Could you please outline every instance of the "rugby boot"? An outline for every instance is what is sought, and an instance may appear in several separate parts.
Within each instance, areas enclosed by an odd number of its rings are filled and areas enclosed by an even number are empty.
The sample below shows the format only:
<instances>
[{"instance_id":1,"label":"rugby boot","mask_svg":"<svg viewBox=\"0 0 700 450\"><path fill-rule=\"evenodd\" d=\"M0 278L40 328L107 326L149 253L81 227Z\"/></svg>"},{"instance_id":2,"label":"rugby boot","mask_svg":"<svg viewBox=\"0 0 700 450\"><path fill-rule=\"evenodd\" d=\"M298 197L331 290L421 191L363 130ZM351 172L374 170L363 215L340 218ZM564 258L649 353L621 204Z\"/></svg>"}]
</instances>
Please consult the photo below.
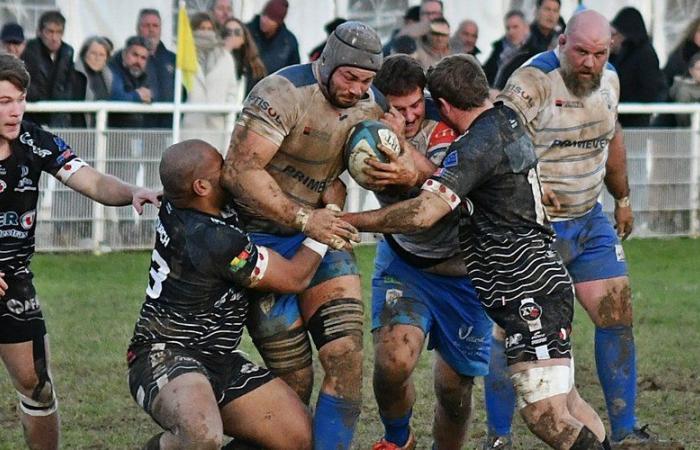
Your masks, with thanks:
<instances>
[{"instance_id":1,"label":"rugby boot","mask_svg":"<svg viewBox=\"0 0 700 450\"><path fill-rule=\"evenodd\" d=\"M416 448L417 442L416 438L412 430L409 433L409 437L407 442L401 447L393 443L388 441L383 438L372 446L372 450L413 450Z\"/></svg>"},{"instance_id":2,"label":"rugby boot","mask_svg":"<svg viewBox=\"0 0 700 450\"><path fill-rule=\"evenodd\" d=\"M648 424L640 428L635 428L633 432L629 434L620 440L611 442L611 448L615 450L684 450L685 448L683 444L674 440L659 439L658 435L650 431Z\"/></svg>"},{"instance_id":3,"label":"rugby boot","mask_svg":"<svg viewBox=\"0 0 700 450\"><path fill-rule=\"evenodd\" d=\"M512 450L512 439L510 435L502 436L493 435L489 434L486 438L482 446L482 450Z\"/></svg>"}]
</instances>

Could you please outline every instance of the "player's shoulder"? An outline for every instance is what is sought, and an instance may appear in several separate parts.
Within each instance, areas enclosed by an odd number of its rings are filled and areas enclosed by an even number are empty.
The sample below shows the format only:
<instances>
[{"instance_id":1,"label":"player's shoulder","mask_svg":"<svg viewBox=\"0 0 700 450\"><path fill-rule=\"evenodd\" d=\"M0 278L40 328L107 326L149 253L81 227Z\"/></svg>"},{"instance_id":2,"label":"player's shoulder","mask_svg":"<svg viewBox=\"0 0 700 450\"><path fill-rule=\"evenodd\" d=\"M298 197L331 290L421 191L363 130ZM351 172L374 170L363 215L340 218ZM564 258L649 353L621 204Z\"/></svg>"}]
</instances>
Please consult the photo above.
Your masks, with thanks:
<instances>
[{"instance_id":1,"label":"player's shoulder","mask_svg":"<svg viewBox=\"0 0 700 450\"><path fill-rule=\"evenodd\" d=\"M367 95L369 96L370 100L377 104L381 108L383 112L388 112L390 108L389 103L382 92L377 88L373 84L368 91Z\"/></svg>"},{"instance_id":2,"label":"player's shoulder","mask_svg":"<svg viewBox=\"0 0 700 450\"><path fill-rule=\"evenodd\" d=\"M42 128L31 121L23 120L20 126L20 132L17 141L27 152L35 155L43 159L48 157L54 154L70 150L69 145L60 137Z\"/></svg>"},{"instance_id":3,"label":"player's shoulder","mask_svg":"<svg viewBox=\"0 0 700 450\"><path fill-rule=\"evenodd\" d=\"M529 68L537 70L545 74L547 74L558 69L561 65L558 54L554 49L549 51L543 52L535 55L523 64L522 68Z\"/></svg>"},{"instance_id":4,"label":"player's shoulder","mask_svg":"<svg viewBox=\"0 0 700 450\"><path fill-rule=\"evenodd\" d=\"M281 84L288 83L297 88L301 88L314 85L318 82L313 72L312 63L307 64L299 64L286 67L279 70L267 78L274 82Z\"/></svg>"}]
</instances>

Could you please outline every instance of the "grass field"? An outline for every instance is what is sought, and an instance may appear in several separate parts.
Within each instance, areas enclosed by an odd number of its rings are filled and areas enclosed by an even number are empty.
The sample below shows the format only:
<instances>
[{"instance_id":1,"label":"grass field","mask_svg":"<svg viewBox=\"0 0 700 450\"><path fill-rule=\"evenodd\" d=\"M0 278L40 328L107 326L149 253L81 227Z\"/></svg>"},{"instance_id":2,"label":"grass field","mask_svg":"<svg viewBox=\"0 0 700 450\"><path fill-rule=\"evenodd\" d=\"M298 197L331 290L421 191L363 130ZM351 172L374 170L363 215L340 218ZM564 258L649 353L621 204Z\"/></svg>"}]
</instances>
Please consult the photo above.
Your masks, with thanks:
<instances>
[{"instance_id":1,"label":"grass field","mask_svg":"<svg viewBox=\"0 0 700 450\"><path fill-rule=\"evenodd\" d=\"M158 429L130 398L125 380L125 351L144 293L149 255L145 252L95 256L83 254L61 255L38 255L33 264L39 296L43 306L51 338L54 376L57 388L63 425L62 449L137 449ZM636 315L635 334L638 348L639 396L638 407L640 424L650 423L656 430L684 441L687 449L700 450L700 311L700 240L676 239L672 240L634 240L624 244L631 270ZM574 343L577 361L576 376L580 393L604 415L603 403L595 372L592 351L592 326L580 308L576 312ZM419 399L414 411L413 426L419 438L419 449L429 449L433 402L430 353L425 352L415 375ZM24 449L16 411L17 399L5 373L0 371L0 450ZM372 358L367 332L366 370L363 411L356 435L355 449L367 450L382 432L372 395L370 378ZM474 449L484 433L481 380L474 392L475 415L466 449ZM357 253L363 275L364 297L367 302L374 247L359 247ZM516 419L517 449L543 449L529 434L520 420ZM247 341L244 349L255 352Z\"/></svg>"}]
</instances>

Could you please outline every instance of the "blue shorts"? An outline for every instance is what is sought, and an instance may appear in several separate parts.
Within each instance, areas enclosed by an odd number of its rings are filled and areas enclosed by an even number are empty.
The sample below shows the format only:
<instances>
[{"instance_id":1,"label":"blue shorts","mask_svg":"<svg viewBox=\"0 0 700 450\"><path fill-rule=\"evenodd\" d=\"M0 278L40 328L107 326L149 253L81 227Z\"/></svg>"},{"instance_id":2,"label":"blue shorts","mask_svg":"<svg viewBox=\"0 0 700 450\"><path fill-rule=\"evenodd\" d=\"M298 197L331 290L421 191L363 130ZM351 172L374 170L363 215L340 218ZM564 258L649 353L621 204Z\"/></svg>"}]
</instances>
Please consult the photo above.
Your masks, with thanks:
<instances>
[{"instance_id":1,"label":"blue shorts","mask_svg":"<svg viewBox=\"0 0 700 450\"><path fill-rule=\"evenodd\" d=\"M280 294L260 293L256 300L252 301L249 316L248 328L253 338L257 339L270 337L287 330L301 326L303 322L298 304L298 296L294 294ZM342 276L359 274L354 255L346 251L340 251L329 249L320 264L309 286L313 287L325 281ZM251 239L255 244L264 246L273 250L287 258L292 258L306 237L303 233L290 236L282 236L260 233L251 233Z\"/></svg>"},{"instance_id":2,"label":"blue shorts","mask_svg":"<svg viewBox=\"0 0 700 450\"><path fill-rule=\"evenodd\" d=\"M453 277L431 274L408 264L395 253L385 241L380 241L377 246L377 252L375 260L375 270L372 281L372 330L383 326L401 324L417 326L429 335L428 348L437 350L445 361L456 371L462 375L471 376L482 376L488 374L490 343L490 338L492 331L492 323L485 312L470 281L465 277Z\"/></svg>"},{"instance_id":3,"label":"blue shorts","mask_svg":"<svg viewBox=\"0 0 700 450\"><path fill-rule=\"evenodd\" d=\"M579 218L563 221L551 222L556 233L556 239L553 245L561 257L575 283L605 279L628 275L623 248L614 228L602 210L602 206L599 202L592 210Z\"/></svg>"}]
</instances>

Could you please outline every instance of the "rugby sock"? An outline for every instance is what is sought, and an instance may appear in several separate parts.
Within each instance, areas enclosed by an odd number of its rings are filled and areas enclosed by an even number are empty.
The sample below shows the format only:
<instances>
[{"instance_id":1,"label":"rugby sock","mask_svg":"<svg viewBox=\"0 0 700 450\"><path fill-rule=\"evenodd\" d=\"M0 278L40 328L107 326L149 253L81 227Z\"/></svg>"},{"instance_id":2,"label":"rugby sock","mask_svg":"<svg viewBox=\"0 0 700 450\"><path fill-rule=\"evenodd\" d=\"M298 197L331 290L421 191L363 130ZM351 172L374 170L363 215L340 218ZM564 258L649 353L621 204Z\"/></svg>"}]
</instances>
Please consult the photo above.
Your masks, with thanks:
<instances>
[{"instance_id":1,"label":"rugby sock","mask_svg":"<svg viewBox=\"0 0 700 450\"><path fill-rule=\"evenodd\" d=\"M596 327L595 336L595 356L598 376L603 390L610 422L613 440L619 440L633 431L636 421L635 412L636 394L636 381L637 377L635 348L632 327L628 326L617 326L604 328Z\"/></svg>"},{"instance_id":2,"label":"rugby sock","mask_svg":"<svg viewBox=\"0 0 700 450\"><path fill-rule=\"evenodd\" d=\"M164 432L161 432L154 436L149 439L149 440L142 449L143 450L160 450L160 439Z\"/></svg>"},{"instance_id":3,"label":"rugby sock","mask_svg":"<svg viewBox=\"0 0 700 450\"><path fill-rule=\"evenodd\" d=\"M325 450L329 449L340 450L349 449L353 436L356 424L360 411L360 403L349 401L320 392L319 395L314 416L313 424L314 446L314 450Z\"/></svg>"},{"instance_id":4,"label":"rugby sock","mask_svg":"<svg viewBox=\"0 0 700 450\"><path fill-rule=\"evenodd\" d=\"M384 418L380 413L380 417L385 429L385 439L390 442L394 443L400 447L407 443L410 433L410 428L409 426L412 415L412 410L410 410L408 414L402 417L395 419Z\"/></svg>"},{"instance_id":5,"label":"rugby sock","mask_svg":"<svg viewBox=\"0 0 700 450\"><path fill-rule=\"evenodd\" d=\"M491 351L489 373L484 379L485 399L485 404L489 434L501 436L510 435L516 400L515 393L507 366L507 361L505 353L504 342L491 337Z\"/></svg>"},{"instance_id":6,"label":"rugby sock","mask_svg":"<svg viewBox=\"0 0 700 450\"><path fill-rule=\"evenodd\" d=\"M583 426L579 433L575 442L570 448L570 450L605 450L604 444L597 440L597 437L591 431L587 426Z\"/></svg>"}]
</instances>

